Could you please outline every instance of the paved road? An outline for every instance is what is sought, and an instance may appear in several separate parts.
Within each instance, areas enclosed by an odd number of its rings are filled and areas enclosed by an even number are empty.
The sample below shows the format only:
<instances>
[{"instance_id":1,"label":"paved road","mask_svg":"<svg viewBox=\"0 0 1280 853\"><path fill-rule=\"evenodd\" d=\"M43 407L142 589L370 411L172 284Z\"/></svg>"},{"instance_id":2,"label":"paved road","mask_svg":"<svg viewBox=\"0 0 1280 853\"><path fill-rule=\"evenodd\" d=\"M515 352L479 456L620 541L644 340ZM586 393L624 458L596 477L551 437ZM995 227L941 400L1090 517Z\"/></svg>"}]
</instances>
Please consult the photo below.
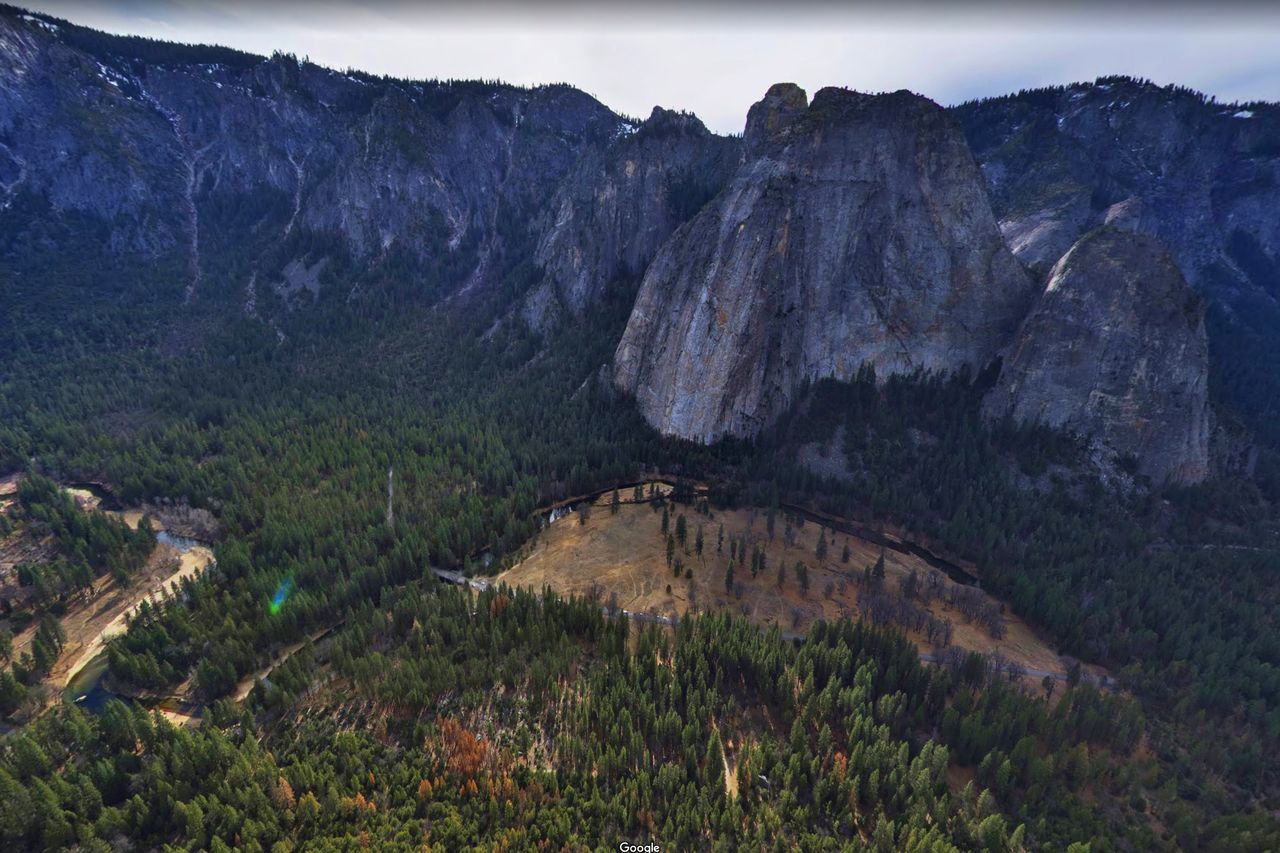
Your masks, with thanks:
<instances>
[{"instance_id":1,"label":"paved road","mask_svg":"<svg viewBox=\"0 0 1280 853\"><path fill-rule=\"evenodd\" d=\"M1017 665L1007 661L1003 670L1007 672L1011 666L1021 675L1042 679L1048 677L1056 681L1067 681L1067 673L1063 672L1045 670ZM1105 689L1116 689L1117 684L1114 679L1104 676L1098 676L1082 671L1080 680L1084 683L1089 683ZM941 663L937 654L928 652L921 652L919 656L921 661L936 664Z\"/></svg>"},{"instance_id":2,"label":"paved road","mask_svg":"<svg viewBox=\"0 0 1280 853\"><path fill-rule=\"evenodd\" d=\"M434 574L442 580L455 585L467 586L478 591L488 590L489 582L483 579L471 578L456 572L438 569L433 569ZM680 623L677 618L648 613L621 610L622 614L635 621L675 627ZM1049 677L1056 681L1067 681L1066 672L1056 672L1006 663L1005 672L1011 666L1021 675L1041 679ZM1114 679L1082 672L1081 681L1107 689L1115 689L1117 685ZM937 654L930 652L919 652L919 659L926 663L937 664L941 662ZM805 641L806 635L791 632L781 632L781 638L786 641ZM601 607L602 612L607 616L613 615L608 607Z\"/></svg>"}]
</instances>

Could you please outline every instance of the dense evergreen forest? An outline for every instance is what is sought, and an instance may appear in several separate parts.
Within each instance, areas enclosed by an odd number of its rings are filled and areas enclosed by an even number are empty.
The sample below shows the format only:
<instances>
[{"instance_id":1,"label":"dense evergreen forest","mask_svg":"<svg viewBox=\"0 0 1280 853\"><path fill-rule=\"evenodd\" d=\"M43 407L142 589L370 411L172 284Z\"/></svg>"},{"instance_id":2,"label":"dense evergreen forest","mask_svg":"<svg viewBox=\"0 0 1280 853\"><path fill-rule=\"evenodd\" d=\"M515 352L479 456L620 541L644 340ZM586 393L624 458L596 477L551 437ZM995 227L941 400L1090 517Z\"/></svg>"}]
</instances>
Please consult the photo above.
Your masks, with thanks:
<instances>
[{"instance_id":1,"label":"dense evergreen forest","mask_svg":"<svg viewBox=\"0 0 1280 853\"><path fill-rule=\"evenodd\" d=\"M10 841L110 849L110 842L126 836L146 845L179 838L190 849L369 846L391 849L600 848L613 839L658 837L679 849L1018 850L1035 838L1047 849L1088 849L1077 842L1109 831L1085 790L1123 791L1130 782L1125 763L1142 733L1136 702L1076 686L1052 708L988 678L980 660L953 670L924 667L901 636L848 622L822 628L798 647L723 614L685 621L673 639L652 627L634 633L624 619L607 619L594 604L497 589L473 598L452 588L427 588L353 608L343 632L325 648L296 655L241 710L215 702L207 726L188 732L114 701L98 719L67 707L11 738L0 771L2 827ZM1121 799L1128 842L1145 849L1155 840ZM977 766L974 778L956 787L947 778L953 759Z\"/></svg>"},{"instance_id":2,"label":"dense evergreen forest","mask_svg":"<svg viewBox=\"0 0 1280 853\"><path fill-rule=\"evenodd\" d=\"M140 846L200 848L580 848L654 839L674 848L879 849L1269 850L1278 846L1280 685L1274 550L1276 467L1265 453L1254 481L1213 481L1189 490L1097 481L1072 436L982 421L977 412L983 377L922 377L819 385L760 442L698 446L661 439L600 378L627 315L628 286L597 315L544 339L500 315L506 290L463 311L440 310L409 287L379 289L353 309L335 295L281 319L280 336L213 295L176 307L164 268L104 272L85 262L40 280L13 270L0 293L0 473L27 471L24 510L68 536L68 564L124 573L148 544L67 516L54 483L101 479L126 503L175 498L214 512L223 526L215 568L136 620L109 648L111 678L126 688L165 691L190 677L207 710L203 727L189 731L115 701L98 717L64 706L5 736L0 762L0 835L16 847L105 849L126 836ZM438 585L429 569L492 570L537 530L537 506L657 470L708 483L717 506L795 504L904 528L977 565L984 584L1070 654L1111 668L1125 692L1104 696L1085 684L1028 696L973 657L942 667L921 665L912 646L890 628L826 624L795 645L722 613L686 621L673 635L604 617L596 605L504 590L477 595ZM237 683L295 643L306 643L238 706L227 699ZM843 473L817 475L800 450L825 441ZM20 662L5 674L15 707L32 675ZM518 291L529 272L516 265L505 287ZM387 515L387 472L394 474L393 518Z\"/></svg>"}]
</instances>

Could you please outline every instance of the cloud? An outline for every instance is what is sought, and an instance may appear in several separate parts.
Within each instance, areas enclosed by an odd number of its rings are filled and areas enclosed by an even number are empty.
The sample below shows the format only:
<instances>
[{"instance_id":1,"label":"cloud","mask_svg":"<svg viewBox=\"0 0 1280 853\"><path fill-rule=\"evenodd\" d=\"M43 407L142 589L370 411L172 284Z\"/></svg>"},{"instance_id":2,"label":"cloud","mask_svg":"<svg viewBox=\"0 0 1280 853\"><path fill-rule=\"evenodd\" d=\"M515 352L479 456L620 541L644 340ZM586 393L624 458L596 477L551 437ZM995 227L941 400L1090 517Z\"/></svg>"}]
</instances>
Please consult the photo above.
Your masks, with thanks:
<instances>
[{"instance_id":1,"label":"cloud","mask_svg":"<svg viewBox=\"0 0 1280 853\"><path fill-rule=\"evenodd\" d=\"M459 3L326 2L271 4L185 0L143 0L110 4L74 0L31 2L34 7L91 27L181 41L224 44L262 54L282 49L338 69L350 67L407 78L497 78L520 84L567 82L584 89L620 112L643 117L654 104L693 111L719 132L740 132L748 106L773 82L794 81L812 92L829 84L874 91L910 88L946 104L1025 88L1121 73L1190 86L1227 101L1271 99L1280 89L1280 13L1267 5L1244 3L1203 9L1192 4L955 4L931 3L683 4L563 3L548 5Z\"/></svg>"}]
</instances>

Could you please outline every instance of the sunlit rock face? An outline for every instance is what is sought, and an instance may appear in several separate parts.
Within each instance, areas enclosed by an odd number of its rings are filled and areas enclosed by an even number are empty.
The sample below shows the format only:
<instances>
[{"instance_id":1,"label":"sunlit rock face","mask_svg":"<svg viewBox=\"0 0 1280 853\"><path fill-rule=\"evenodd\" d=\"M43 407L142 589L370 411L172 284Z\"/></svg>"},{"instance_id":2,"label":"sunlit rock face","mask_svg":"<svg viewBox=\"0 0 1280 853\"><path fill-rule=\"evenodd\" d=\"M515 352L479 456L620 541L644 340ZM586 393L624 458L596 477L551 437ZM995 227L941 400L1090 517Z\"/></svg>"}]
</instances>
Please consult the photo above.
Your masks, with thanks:
<instances>
[{"instance_id":1,"label":"sunlit rock face","mask_svg":"<svg viewBox=\"0 0 1280 853\"><path fill-rule=\"evenodd\" d=\"M981 368L1012 335L1031 297L1031 282L1003 243L974 160L960 131L937 104L907 92L873 96L839 89L821 89L810 104L800 87L779 83L749 111L744 139L744 161L723 191L659 250L647 271L615 359L615 383L635 395L644 416L662 432L705 442L727 435L751 436L782 411L806 379L850 376L865 362L881 373Z\"/></svg>"},{"instance_id":2,"label":"sunlit rock face","mask_svg":"<svg viewBox=\"0 0 1280 853\"><path fill-rule=\"evenodd\" d=\"M1106 227L1082 237L1053 267L1047 286L1016 336L998 381L986 400L988 413L1072 429L1117 454L1133 455L1140 471L1157 481L1196 482L1209 472L1210 415L1207 384L1208 353L1202 300L1191 290L1169 251L1156 238Z\"/></svg>"}]
</instances>

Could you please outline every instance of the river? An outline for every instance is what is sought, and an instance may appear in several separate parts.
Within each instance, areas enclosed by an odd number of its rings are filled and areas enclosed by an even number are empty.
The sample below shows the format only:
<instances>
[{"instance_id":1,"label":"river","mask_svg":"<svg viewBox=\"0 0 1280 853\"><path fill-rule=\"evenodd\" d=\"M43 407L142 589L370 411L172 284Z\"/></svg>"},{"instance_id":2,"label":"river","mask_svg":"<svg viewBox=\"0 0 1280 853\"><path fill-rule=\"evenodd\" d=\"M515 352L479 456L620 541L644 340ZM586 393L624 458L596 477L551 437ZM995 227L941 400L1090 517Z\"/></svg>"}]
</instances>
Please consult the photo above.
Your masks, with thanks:
<instances>
[{"instance_id":1,"label":"river","mask_svg":"<svg viewBox=\"0 0 1280 853\"><path fill-rule=\"evenodd\" d=\"M68 681L63 693L64 699L77 704L94 714L100 713L110 699L115 698L125 701L140 701L132 697L111 691L102 684L108 670L108 656L105 647L77 669ZM207 543L161 530L156 535L157 543L173 547L184 555L196 547L212 547ZM174 700L162 700L157 702L141 702L149 707L190 717L196 709L187 703L181 703Z\"/></svg>"}]
</instances>

